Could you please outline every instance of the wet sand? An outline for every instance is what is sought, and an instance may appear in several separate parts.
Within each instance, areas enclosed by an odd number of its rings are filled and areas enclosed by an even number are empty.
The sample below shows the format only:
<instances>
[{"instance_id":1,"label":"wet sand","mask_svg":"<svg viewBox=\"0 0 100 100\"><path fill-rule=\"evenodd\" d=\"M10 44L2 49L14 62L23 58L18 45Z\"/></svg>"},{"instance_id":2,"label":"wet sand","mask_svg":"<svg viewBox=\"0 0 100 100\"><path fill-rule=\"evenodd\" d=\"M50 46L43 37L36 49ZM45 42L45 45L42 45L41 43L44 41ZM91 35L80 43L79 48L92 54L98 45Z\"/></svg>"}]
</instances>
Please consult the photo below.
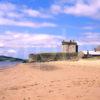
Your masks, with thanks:
<instances>
[{"instance_id":1,"label":"wet sand","mask_svg":"<svg viewBox=\"0 0 100 100\"><path fill-rule=\"evenodd\" d=\"M81 60L79 61L63 61L53 62L26 64L20 64L15 67L0 70L0 100L100 100L100 60L93 60L95 61L89 60Z\"/></svg>"}]
</instances>

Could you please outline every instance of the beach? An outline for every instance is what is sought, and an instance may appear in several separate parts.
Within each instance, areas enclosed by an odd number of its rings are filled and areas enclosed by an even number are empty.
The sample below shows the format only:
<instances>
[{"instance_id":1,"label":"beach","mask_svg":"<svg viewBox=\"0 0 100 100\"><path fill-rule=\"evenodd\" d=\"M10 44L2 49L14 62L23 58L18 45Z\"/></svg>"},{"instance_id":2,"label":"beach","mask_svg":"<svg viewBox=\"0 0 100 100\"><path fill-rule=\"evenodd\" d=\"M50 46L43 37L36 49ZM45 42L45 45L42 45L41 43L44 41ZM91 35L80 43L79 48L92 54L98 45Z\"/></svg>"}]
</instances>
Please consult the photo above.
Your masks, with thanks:
<instances>
[{"instance_id":1,"label":"beach","mask_svg":"<svg viewBox=\"0 0 100 100\"><path fill-rule=\"evenodd\" d=\"M5 69L0 70L0 100L100 100L100 60L81 60L77 61L61 61L34 63L25 63L19 64L14 67L12 67Z\"/></svg>"}]
</instances>

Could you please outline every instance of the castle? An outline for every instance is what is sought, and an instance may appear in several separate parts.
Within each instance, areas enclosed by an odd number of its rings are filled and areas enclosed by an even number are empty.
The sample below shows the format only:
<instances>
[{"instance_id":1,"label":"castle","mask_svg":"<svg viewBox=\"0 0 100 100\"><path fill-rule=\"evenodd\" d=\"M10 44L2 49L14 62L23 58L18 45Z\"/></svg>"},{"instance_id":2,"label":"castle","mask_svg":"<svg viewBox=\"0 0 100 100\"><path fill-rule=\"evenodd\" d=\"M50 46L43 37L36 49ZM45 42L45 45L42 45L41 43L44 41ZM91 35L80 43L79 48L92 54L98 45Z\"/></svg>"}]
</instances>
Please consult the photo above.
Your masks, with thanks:
<instances>
[{"instance_id":1,"label":"castle","mask_svg":"<svg viewBox=\"0 0 100 100\"><path fill-rule=\"evenodd\" d=\"M77 43L73 40L72 42L72 40L68 41L64 41L63 39L62 44L62 52L69 53L77 53L78 51L78 47Z\"/></svg>"}]
</instances>

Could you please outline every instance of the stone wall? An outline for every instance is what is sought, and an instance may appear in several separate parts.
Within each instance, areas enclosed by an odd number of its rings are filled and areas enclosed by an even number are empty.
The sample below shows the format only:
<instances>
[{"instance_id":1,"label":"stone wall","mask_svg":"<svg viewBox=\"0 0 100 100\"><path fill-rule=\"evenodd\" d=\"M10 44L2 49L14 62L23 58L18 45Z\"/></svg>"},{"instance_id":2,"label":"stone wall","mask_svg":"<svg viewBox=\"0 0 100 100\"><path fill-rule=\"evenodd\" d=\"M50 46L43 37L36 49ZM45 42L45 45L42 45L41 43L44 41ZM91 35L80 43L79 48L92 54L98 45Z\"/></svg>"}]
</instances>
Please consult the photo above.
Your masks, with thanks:
<instances>
[{"instance_id":1,"label":"stone wall","mask_svg":"<svg viewBox=\"0 0 100 100\"><path fill-rule=\"evenodd\" d=\"M71 45L62 45L62 47L63 51L61 52L70 53L74 53L78 51L76 51L77 47L77 46L73 44L69 44Z\"/></svg>"}]
</instances>

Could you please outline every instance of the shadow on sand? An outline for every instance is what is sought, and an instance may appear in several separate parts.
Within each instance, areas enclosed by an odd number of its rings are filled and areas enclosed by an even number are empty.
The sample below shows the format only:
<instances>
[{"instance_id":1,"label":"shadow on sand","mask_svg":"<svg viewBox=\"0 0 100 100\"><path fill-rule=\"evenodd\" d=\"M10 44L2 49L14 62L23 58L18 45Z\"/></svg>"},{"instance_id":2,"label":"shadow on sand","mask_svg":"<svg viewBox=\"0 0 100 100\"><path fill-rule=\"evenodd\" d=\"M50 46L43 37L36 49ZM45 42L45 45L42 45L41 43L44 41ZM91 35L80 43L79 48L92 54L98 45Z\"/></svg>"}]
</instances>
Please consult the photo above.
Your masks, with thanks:
<instances>
[{"instance_id":1,"label":"shadow on sand","mask_svg":"<svg viewBox=\"0 0 100 100\"><path fill-rule=\"evenodd\" d=\"M44 71L53 71L58 69L59 68L53 65L41 63L35 63L34 66L31 67Z\"/></svg>"}]
</instances>

